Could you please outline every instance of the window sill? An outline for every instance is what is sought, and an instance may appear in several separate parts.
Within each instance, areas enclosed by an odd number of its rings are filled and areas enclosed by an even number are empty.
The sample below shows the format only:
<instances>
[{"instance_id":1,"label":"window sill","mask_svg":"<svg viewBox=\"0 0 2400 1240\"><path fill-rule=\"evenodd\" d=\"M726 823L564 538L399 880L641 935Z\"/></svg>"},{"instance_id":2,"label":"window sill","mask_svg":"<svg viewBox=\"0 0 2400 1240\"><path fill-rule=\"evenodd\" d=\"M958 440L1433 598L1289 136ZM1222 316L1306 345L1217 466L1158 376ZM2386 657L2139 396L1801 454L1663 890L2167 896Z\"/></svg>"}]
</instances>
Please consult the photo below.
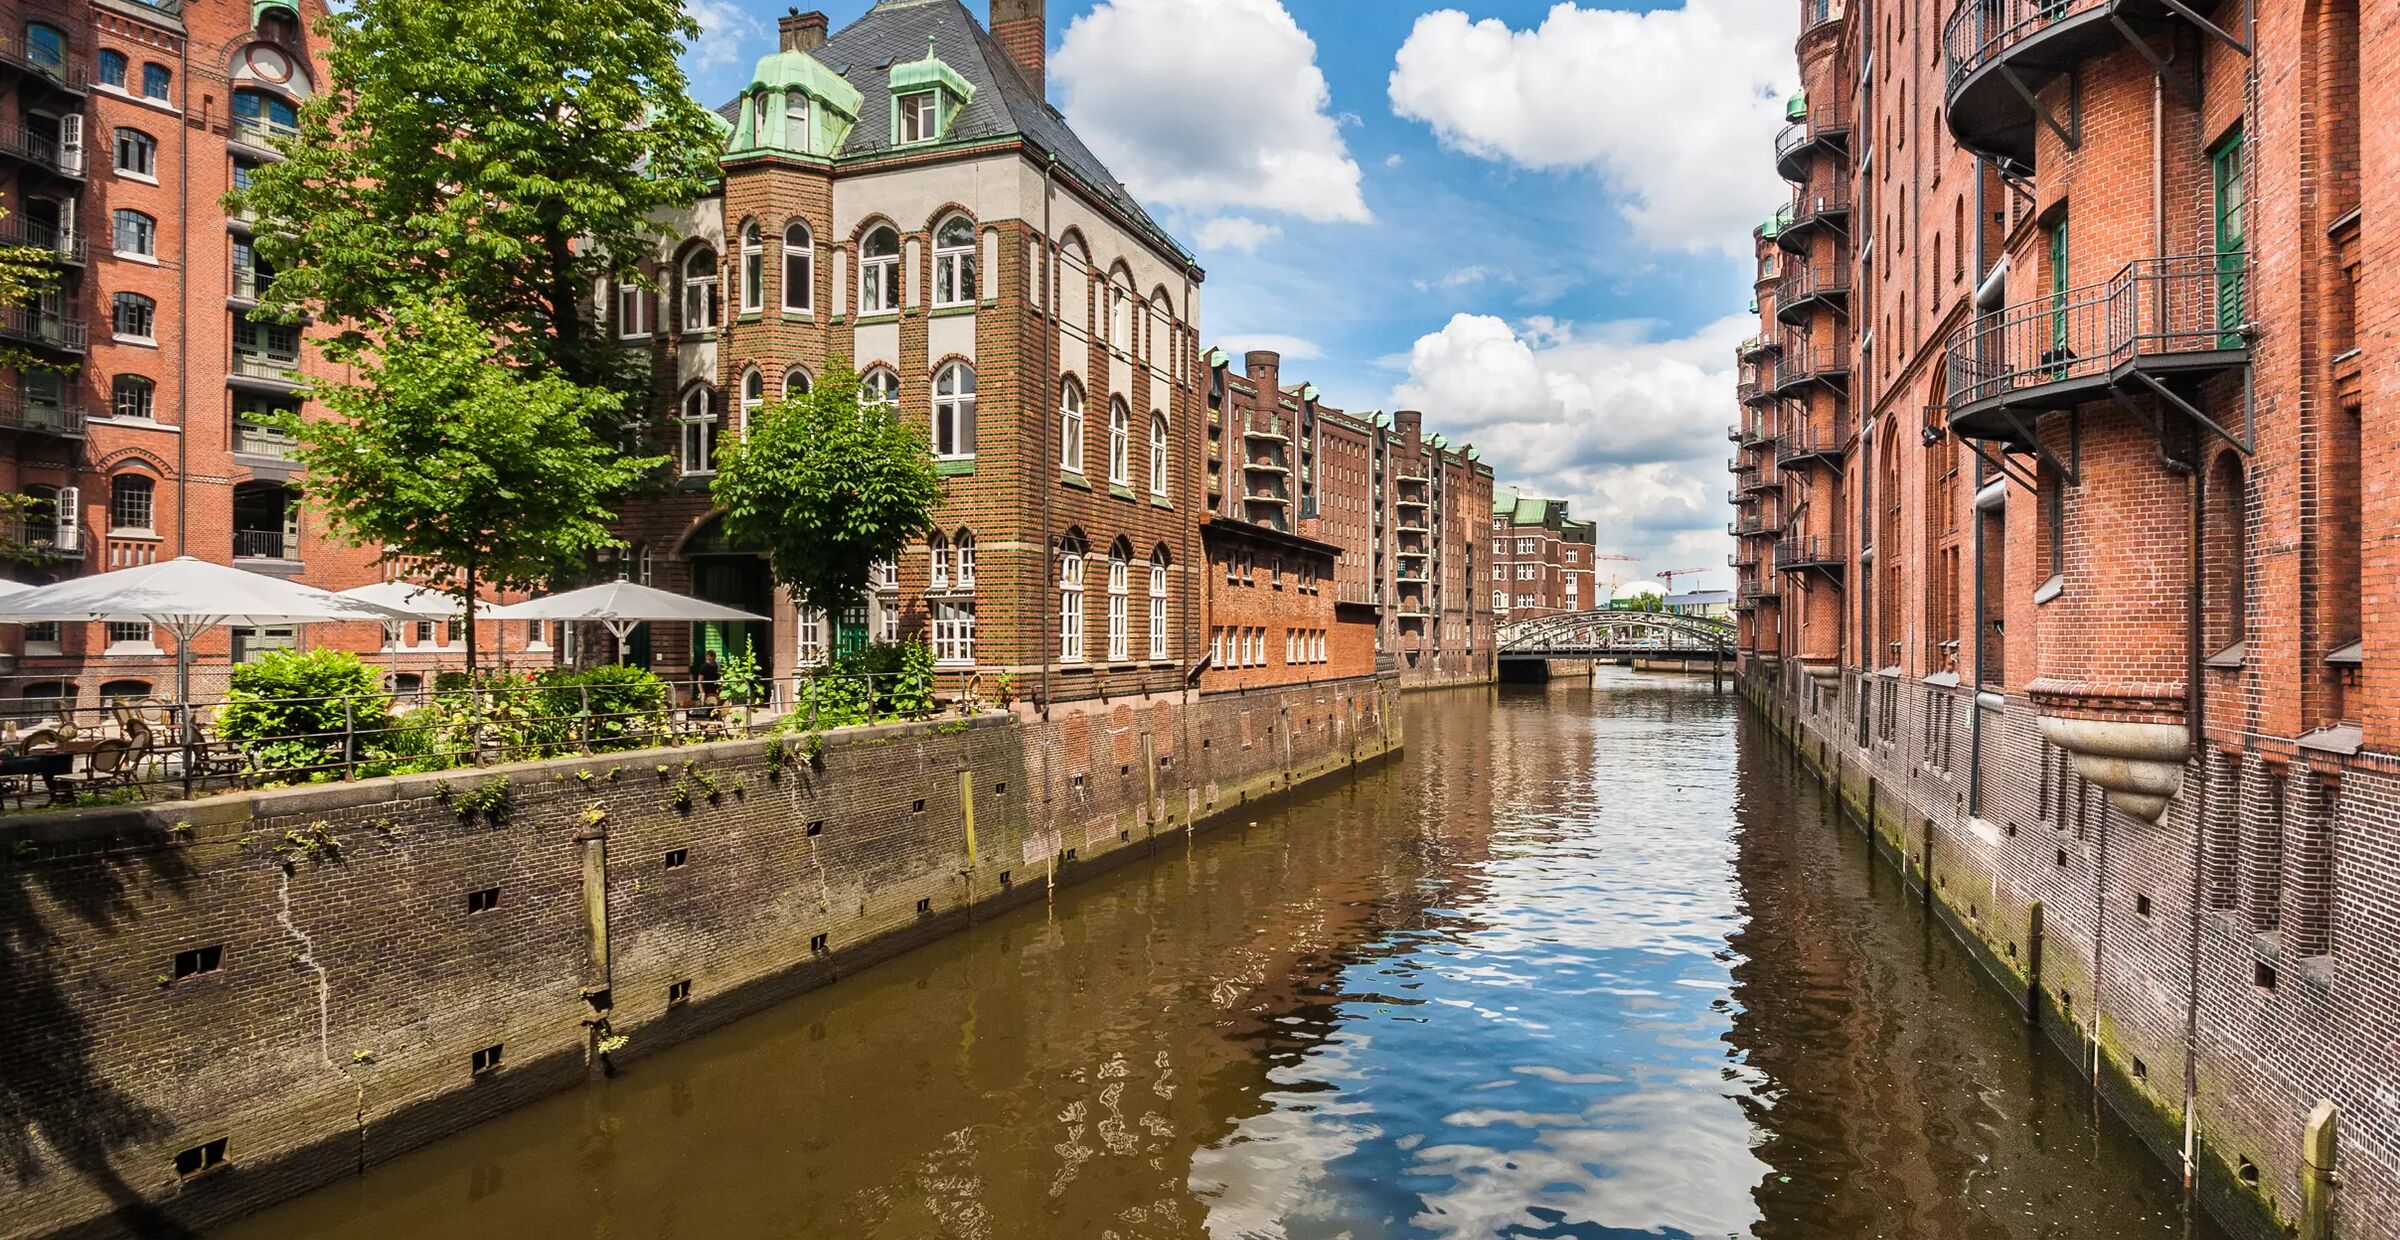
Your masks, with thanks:
<instances>
[{"instance_id":1,"label":"window sill","mask_svg":"<svg viewBox=\"0 0 2400 1240\"><path fill-rule=\"evenodd\" d=\"M780 312L783 319L789 321L797 320L804 321L814 321L814 313L812 309L786 306Z\"/></svg>"},{"instance_id":2,"label":"window sill","mask_svg":"<svg viewBox=\"0 0 2400 1240\"><path fill-rule=\"evenodd\" d=\"M898 311L884 311L871 314L862 314L852 321L854 326L863 327L897 322L901 316Z\"/></svg>"},{"instance_id":3,"label":"window sill","mask_svg":"<svg viewBox=\"0 0 2400 1240\"><path fill-rule=\"evenodd\" d=\"M1093 489L1092 483L1078 472L1062 470L1059 477L1060 482L1065 485L1088 491Z\"/></svg>"},{"instance_id":4,"label":"window sill","mask_svg":"<svg viewBox=\"0 0 2400 1240\"><path fill-rule=\"evenodd\" d=\"M112 643L103 651L104 657L116 658L121 657L162 657L165 653L160 647L150 643Z\"/></svg>"},{"instance_id":5,"label":"window sill","mask_svg":"<svg viewBox=\"0 0 2400 1240\"><path fill-rule=\"evenodd\" d=\"M743 311L737 316L736 323L741 324L756 323L762 321L764 316L763 310L753 309Z\"/></svg>"},{"instance_id":6,"label":"window sill","mask_svg":"<svg viewBox=\"0 0 2400 1240\"><path fill-rule=\"evenodd\" d=\"M113 343L138 347L155 349L159 347L157 339L153 337L141 337L118 333L112 333L111 339Z\"/></svg>"},{"instance_id":7,"label":"window sill","mask_svg":"<svg viewBox=\"0 0 2400 1240\"><path fill-rule=\"evenodd\" d=\"M1109 494L1113 497L1129 501L1135 500L1136 496L1130 487L1122 483L1112 482L1109 486Z\"/></svg>"},{"instance_id":8,"label":"window sill","mask_svg":"<svg viewBox=\"0 0 2400 1240\"><path fill-rule=\"evenodd\" d=\"M648 345L654 339L649 332L619 335L618 339L621 344L630 345Z\"/></svg>"},{"instance_id":9,"label":"window sill","mask_svg":"<svg viewBox=\"0 0 2400 1240\"><path fill-rule=\"evenodd\" d=\"M683 344L714 343L718 338L718 329L711 328L687 330L678 334L678 341Z\"/></svg>"},{"instance_id":10,"label":"window sill","mask_svg":"<svg viewBox=\"0 0 2400 1240\"><path fill-rule=\"evenodd\" d=\"M928 312L928 317L936 318L959 317L970 317L977 313L979 307L973 303L960 303L952 305L937 306Z\"/></svg>"},{"instance_id":11,"label":"window sill","mask_svg":"<svg viewBox=\"0 0 2400 1240\"><path fill-rule=\"evenodd\" d=\"M972 476L975 472L975 458L971 457L937 458L934 463L936 476L941 477Z\"/></svg>"},{"instance_id":12,"label":"window sill","mask_svg":"<svg viewBox=\"0 0 2400 1240\"><path fill-rule=\"evenodd\" d=\"M1170 500L1164 497L1154 495L1149 500L1150 506L1163 510L1172 511L1174 506Z\"/></svg>"},{"instance_id":13,"label":"window sill","mask_svg":"<svg viewBox=\"0 0 2400 1240\"><path fill-rule=\"evenodd\" d=\"M2038 606L2049 603L2063 594L2064 581L2063 574L2052 576L2034 591L2031 601Z\"/></svg>"},{"instance_id":14,"label":"window sill","mask_svg":"<svg viewBox=\"0 0 2400 1240\"><path fill-rule=\"evenodd\" d=\"M60 657L64 654L60 643L26 642L22 654L27 657Z\"/></svg>"},{"instance_id":15,"label":"window sill","mask_svg":"<svg viewBox=\"0 0 2400 1240\"><path fill-rule=\"evenodd\" d=\"M160 185L159 181L155 175L141 173L119 168L114 170L116 176L127 181L154 186Z\"/></svg>"},{"instance_id":16,"label":"window sill","mask_svg":"<svg viewBox=\"0 0 2400 1240\"><path fill-rule=\"evenodd\" d=\"M118 260L156 267L160 265L158 259L154 254L150 254L112 249L111 253L112 257Z\"/></svg>"}]
</instances>

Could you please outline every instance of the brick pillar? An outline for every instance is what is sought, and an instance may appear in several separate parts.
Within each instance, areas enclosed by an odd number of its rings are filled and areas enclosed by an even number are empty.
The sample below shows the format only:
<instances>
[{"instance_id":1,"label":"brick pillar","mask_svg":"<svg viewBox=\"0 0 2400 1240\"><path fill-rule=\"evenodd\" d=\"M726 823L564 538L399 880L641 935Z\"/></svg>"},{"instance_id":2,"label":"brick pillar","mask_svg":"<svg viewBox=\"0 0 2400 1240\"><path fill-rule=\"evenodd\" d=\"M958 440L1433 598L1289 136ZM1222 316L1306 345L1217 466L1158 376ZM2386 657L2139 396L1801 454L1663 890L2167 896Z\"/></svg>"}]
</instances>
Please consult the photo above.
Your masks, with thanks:
<instances>
[{"instance_id":1,"label":"brick pillar","mask_svg":"<svg viewBox=\"0 0 2400 1240\"><path fill-rule=\"evenodd\" d=\"M2204 757L2206 800L2202 824L2205 908L2229 909L2235 906L2241 838L2240 802L2244 786L2242 764L2223 750L2210 749Z\"/></svg>"},{"instance_id":2,"label":"brick pillar","mask_svg":"<svg viewBox=\"0 0 2400 1240\"><path fill-rule=\"evenodd\" d=\"M2306 772L2291 782L2286 795L2287 842L2283 849L2281 885L2282 904L2281 931L2287 957L2319 956L2331 951L2332 835L2338 788Z\"/></svg>"},{"instance_id":3,"label":"brick pillar","mask_svg":"<svg viewBox=\"0 0 2400 1240\"><path fill-rule=\"evenodd\" d=\"M2240 813L2241 903L2252 930L2273 930L2279 925L2281 896L2282 836L2285 772L2269 768L2253 755L2244 759Z\"/></svg>"}]
</instances>

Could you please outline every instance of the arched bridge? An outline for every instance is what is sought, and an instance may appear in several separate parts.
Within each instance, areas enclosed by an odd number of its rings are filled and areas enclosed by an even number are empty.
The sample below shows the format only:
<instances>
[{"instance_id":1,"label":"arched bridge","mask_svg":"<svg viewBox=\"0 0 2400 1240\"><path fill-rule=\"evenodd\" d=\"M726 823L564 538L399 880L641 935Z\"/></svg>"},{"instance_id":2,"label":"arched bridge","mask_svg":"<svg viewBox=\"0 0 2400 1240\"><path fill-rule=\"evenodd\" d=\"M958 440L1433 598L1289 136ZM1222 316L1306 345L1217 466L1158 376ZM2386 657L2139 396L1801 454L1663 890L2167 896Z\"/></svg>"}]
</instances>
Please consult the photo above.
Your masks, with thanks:
<instances>
[{"instance_id":1,"label":"arched bridge","mask_svg":"<svg viewBox=\"0 0 2400 1240\"><path fill-rule=\"evenodd\" d=\"M1724 662L1732 659L1737 641L1732 623L1708 617L1626 609L1608 608L1553 615L1503 626L1497 632L1497 653L1502 660L1563 659L1676 659Z\"/></svg>"}]
</instances>

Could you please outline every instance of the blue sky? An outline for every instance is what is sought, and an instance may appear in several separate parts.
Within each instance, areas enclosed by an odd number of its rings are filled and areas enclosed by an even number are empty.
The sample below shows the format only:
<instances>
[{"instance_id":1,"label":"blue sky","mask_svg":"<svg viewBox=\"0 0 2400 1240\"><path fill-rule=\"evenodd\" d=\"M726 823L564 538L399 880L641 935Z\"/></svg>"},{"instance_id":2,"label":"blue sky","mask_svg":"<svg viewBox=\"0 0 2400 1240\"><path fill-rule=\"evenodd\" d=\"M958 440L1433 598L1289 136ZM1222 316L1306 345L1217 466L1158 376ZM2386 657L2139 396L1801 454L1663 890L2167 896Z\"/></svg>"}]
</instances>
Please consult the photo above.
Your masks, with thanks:
<instances>
[{"instance_id":1,"label":"blue sky","mask_svg":"<svg viewBox=\"0 0 2400 1240\"><path fill-rule=\"evenodd\" d=\"M1211 343L1283 348L1285 377L1310 380L1345 409L1423 407L1430 426L1476 441L1505 482L1568 498L1602 522L1602 539L1655 569L1708 565L1728 584L1723 426L1734 418L1730 346L1749 331L1747 230L1788 192L1773 176L1768 147L1790 79L1795 7L1782 0L1690 0L1669 7L1475 0L1453 7L1399 0L1050 0L1051 96L1086 139L1207 267L1201 326ZM687 0L709 31L686 59L701 97L718 103L742 86L786 5L760 0ZM838 29L869 7L869 0L831 0L823 6Z\"/></svg>"}]
</instances>

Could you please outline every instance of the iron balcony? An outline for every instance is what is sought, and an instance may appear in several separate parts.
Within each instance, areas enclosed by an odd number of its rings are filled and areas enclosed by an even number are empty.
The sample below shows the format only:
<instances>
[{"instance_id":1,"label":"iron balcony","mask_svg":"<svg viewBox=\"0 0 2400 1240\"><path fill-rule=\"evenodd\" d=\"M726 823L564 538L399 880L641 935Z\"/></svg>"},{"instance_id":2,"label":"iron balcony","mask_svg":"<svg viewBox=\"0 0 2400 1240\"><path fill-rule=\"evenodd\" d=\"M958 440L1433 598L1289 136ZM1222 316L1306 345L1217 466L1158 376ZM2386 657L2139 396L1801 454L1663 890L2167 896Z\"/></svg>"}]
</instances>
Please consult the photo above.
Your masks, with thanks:
<instances>
[{"instance_id":1,"label":"iron balcony","mask_svg":"<svg viewBox=\"0 0 2400 1240\"><path fill-rule=\"evenodd\" d=\"M1839 576L1847 566L1839 535L1816 534L1796 536L1779 541L1775 546L1775 561L1780 571L1787 572L1817 571Z\"/></svg>"},{"instance_id":2,"label":"iron balcony","mask_svg":"<svg viewBox=\"0 0 2400 1240\"><path fill-rule=\"evenodd\" d=\"M1825 188L1813 189L1804 187L1795 195L1791 222L1776 236L1777 245L1789 254L1803 256L1807 255L1815 238L1823 232L1845 233L1852 210L1852 191L1846 175L1836 175Z\"/></svg>"},{"instance_id":3,"label":"iron balcony","mask_svg":"<svg viewBox=\"0 0 2400 1240\"><path fill-rule=\"evenodd\" d=\"M1782 467L1821 463L1838 467L1849 451L1851 435L1820 426L1813 418L1786 432L1777 442L1776 461Z\"/></svg>"},{"instance_id":4,"label":"iron balcony","mask_svg":"<svg viewBox=\"0 0 2400 1240\"><path fill-rule=\"evenodd\" d=\"M1850 259L1846 251L1838 251L1831 261L1794 262L1777 288L1775 314L1780 322L1793 325L1805 323L1811 314L1825 308L1846 315L1851 287Z\"/></svg>"},{"instance_id":5,"label":"iron balcony","mask_svg":"<svg viewBox=\"0 0 2400 1240\"><path fill-rule=\"evenodd\" d=\"M1941 34L1946 77L1944 115L1959 144L2029 175L2033 171L2038 132L2052 125L2072 126L2073 119L2045 115L2037 101L2044 87L2095 58L2134 46L2129 40L2150 41L2174 25L2189 25L2231 39L2179 0L1957 0Z\"/></svg>"},{"instance_id":6,"label":"iron balcony","mask_svg":"<svg viewBox=\"0 0 2400 1240\"><path fill-rule=\"evenodd\" d=\"M1987 315L1958 328L1945 344L1947 420L1952 431L1967 438L2031 446L2034 416L2044 411L2067 409L2121 390L2187 391L2200 381L2247 364L2249 358L2247 269L2244 255L2201 255L2136 260L2106 283L2064 291L2047 299Z\"/></svg>"}]
</instances>

